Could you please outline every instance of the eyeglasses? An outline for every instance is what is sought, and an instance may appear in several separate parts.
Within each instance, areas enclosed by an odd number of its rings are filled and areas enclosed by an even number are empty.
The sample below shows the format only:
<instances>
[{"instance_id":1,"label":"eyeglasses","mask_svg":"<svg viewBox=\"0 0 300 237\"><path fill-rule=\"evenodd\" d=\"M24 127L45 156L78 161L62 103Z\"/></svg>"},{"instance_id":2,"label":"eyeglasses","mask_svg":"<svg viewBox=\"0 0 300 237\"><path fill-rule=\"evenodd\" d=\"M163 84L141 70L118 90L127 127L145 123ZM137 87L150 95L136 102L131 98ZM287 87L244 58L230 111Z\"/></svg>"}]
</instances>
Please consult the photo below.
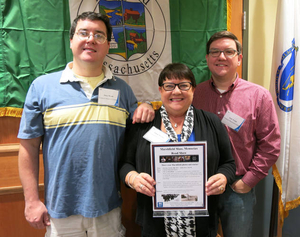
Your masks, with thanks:
<instances>
[{"instance_id":1,"label":"eyeglasses","mask_svg":"<svg viewBox=\"0 0 300 237\"><path fill-rule=\"evenodd\" d=\"M187 91L191 88L192 84L191 82L182 82L177 84L173 83L163 83L162 86L165 91L173 91L177 85L179 89L183 91Z\"/></svg>"},{"instance_id":2,"label":"eyeglasses","mask_svg":"<svg viewBox=\"0 0 300 237\"><path fill-rule=\"evenodd\" d=\"M222 54L220 53L223 53L225 57L229 58L233 58L237 53L237 51L233 49L226 49L222 51L217 49L213 49L209 51L209 55L213 57L218 57Z\"/></svg>"},{"instance_id":3,"label":"eyeglasses","mask_svg":"<svg viewBox=\"0 0 300 237\"><path fill-rule=\"evenodd\" d=\"M75 33L78 35L78 36L80 40L87 40L92 36L93 36L95 41L100 44L106 43L104 42L108 39L103 35L104 34L98 33L93 34L92 32L83 31L79 31Z\"/></svg>"}]
</instances>

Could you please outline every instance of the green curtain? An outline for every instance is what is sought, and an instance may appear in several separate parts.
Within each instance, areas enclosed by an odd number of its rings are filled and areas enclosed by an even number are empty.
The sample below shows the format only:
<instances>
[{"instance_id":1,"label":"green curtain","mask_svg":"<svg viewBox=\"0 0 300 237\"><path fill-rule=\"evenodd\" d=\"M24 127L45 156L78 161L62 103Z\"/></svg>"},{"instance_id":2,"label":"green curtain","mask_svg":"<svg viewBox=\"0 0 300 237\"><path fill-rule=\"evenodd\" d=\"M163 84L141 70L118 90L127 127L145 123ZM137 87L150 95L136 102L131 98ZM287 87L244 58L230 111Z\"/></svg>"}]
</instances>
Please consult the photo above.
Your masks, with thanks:
<instances>
[{"instance_id":1,"label":"green curtain","mask_svg":"<svg viewBox=\"0 0 300 237\"><path fill-rule=\"evenodd\" d=\"M72 55L69 46L69 33L70 23L69 0L0 0L1 14L0 28L1 32L0 37L0 116L21 116L22 109L27 91L32 81L37 77L41 75L64 69L66 63L72 60ZM190 67L195 75L197 83L206 80L211 76L206 65L205 54L205 46L207 41L212 34L221 30L226 30L227 26L227 17L226 0L170 0L171 35L172 49L172 58L173 62L180 62L184 63Z\"/></svg>"},{"instance_id":2,"label":"green curtain","mask_svg":"<svg viewBox=\"0 0 300 237\"><path fill-rule=\"evenodd\" d=\"M205 54L206 56L206 43L212 34L219 31L226 30L227 28L227 5L226 0L196 0L192 1L188 0L170 0L171 35L172 45L172 62L180 62L186 64L194 73L197 83L204 81L210 78L210 73L206 63Z\"/></svg>"},{"instance_id":3,"label":"green curtain","mask_svg":"<svg viewBox=\"0 0 300 237\"><path fill-rule=\"evenodd\" d=\"M69 30L70 26L69 7L69 2L64 0L49 0L45 1L37 0L0 0L1 4L1 9L0 14L1 19L0 24L1 31L0 40L0 116L19 116L21 110L17 108L22 108L27 91L32 81L38 76L63 69L68 61L72 60L72 55L69 46Z\"/></svg>"}]
</instances>

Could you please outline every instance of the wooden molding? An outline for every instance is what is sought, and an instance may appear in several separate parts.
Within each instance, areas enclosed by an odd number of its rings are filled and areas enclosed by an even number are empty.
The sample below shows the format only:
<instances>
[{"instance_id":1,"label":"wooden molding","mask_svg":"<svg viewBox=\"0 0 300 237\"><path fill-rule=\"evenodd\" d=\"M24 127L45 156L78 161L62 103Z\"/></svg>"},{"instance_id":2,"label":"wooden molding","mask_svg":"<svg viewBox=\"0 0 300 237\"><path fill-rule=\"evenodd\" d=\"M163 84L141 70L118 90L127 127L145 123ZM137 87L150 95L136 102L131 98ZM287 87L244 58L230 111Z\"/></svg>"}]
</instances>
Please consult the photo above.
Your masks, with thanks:
<instances>
[{"instance_id":1,"label":"wooden molding","mask_svg":"<svg viewBox=\"0 0 300 237\"><path fill-rule=\"evenodd\" d=\"M10 143L6 144L0 144L0 156L3 153L18 153L19 151L20 144L18 143ZM42 144L40 147L40 153L42 153Z\"/></svg>"},{"instance_id":2,"label":"wooden molding","mask_svg":"<svg viewBox=\"0 0 300 237\"><path fill-rule=\"evenodd\" d=\"M19 146L21 146L17 143L13 143L9 144L0 144L0 154L3 153L7 153L18 152L19 150Z\"/></svg>"},{"instance_id":3,"label":"wooden molding","mask_svg":"<svg viewBox=\"0 0 300 237\"><path fill-rule=\"evenodd\" d=\"M21 182L19 177L18 164L18 156L20 145L19 143L7 143L3 144L0 144L0 167L2 168L0 178L0 196L3 195L23 193L23 188L22 190ZM43 164L42 152L40 149L40 155L39 186L39 190L44 190L44 185Z\"/></svg>"},{"instance_id":4,"label":"wooden molding","mask_svg":"<svg viewBox=\"0 0 300 237\"><path fill-rule=\"evenodd\" d=\"M14 194L17 193L23 193L23 189L22 186L12 186L8 187L0 187L0 195ZM44 189L44 184L39 184L39 191L43 191Z\"/></svg>"}]
</instances>

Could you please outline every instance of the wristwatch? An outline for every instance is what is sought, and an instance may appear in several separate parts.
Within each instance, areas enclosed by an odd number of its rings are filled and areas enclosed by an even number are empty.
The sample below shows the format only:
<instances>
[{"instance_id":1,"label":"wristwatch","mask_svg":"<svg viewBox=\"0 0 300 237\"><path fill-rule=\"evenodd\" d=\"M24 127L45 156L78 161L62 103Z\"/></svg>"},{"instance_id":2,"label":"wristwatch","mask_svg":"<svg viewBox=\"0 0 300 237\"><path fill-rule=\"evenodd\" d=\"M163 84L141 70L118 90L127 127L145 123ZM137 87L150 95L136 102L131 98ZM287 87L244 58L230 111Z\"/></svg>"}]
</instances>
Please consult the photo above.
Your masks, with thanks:
<instances>
[{"instance_id":1,"label":"wristwatch","mask_svg":"<svg viewBox=\"0 0 300 237\"><path fill-rule=\"evenodd\" d=\"M152 106L153 107L152 103L149 101L144 101L144 103L146 103Z\"/></svg>"}]
</instances>

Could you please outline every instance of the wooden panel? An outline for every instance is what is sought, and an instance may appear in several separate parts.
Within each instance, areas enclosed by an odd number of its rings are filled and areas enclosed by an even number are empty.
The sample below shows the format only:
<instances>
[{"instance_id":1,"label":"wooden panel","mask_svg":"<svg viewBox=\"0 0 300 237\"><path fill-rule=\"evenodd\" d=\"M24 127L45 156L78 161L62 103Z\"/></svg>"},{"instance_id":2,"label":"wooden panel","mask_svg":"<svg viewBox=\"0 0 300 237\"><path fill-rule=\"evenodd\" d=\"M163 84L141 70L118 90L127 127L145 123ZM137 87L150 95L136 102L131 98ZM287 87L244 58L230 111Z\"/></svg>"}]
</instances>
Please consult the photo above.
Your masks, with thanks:
<instances>
[{"instance_id":1,"label":"wooden panel","mask_svg":"<svg viewBox=\"0 0 300 237\"><path fill-rule=\"evenodd\" d=\"M9 143L19 143L19 139L17 137L19 127L20 119L21 118L9 117L0 117L0 144Z\"/></svg>"},{"instance_id":2,"label":"wooden panel","mask_svg":"<svg viewBox=\"0 0 300 237\"><path fill-rule=\"evenodd\" d=\"M18 167L18 156L19 144L4 144L0 145L0 165L1 169L0 178L0 195L4 193L7 193L18 192L22 191L21 187L21 183L19 178ZM42 155L40 152L40 167L39 184L43 184L44 175L43 174L43 164Z\"/></svg>"},{"instance_id":3,"label":"wooden panel","mask_svg":"<svg viewBox=\"0 0 300 237\"><path fill-rule=\"evenodd\" d=\"M129 237L137 237L141 236L141 232L140 227L135 222L135 218L137 206L136 197L136 193L137 192L132 189L127 188L122 182L121 185L121 192L123 201L122 210L122 222L126 229L126 236Z\"/></svg>"},{"instance_id":4,"label":"wooden panel","mask_svg":"<svg viewBox=\"0 0 300 237\"><path fill-rule=\"evenodd\" d=\"M243 0L233 0L232 3L232 11L231 29L230 31L236 35L241 44L243 43L243 34L242 30L243 18ZM242 62L241 64L238 68L237 71L240 77L242 77Z\"/></svg>"},{"instance_id":5,"label":"wooden panel","mask_svg":"<svg viewBox=\"0 0 300 237\"><path fill-rule=\"evenodd\" d=\"M0 145L0 165L1 169L0 176L0 236L6 237L41 237L45 235L45 229L41 230L37 230L30 226L27 222L24 216L24 210L25 206L23 194L23 191L19 177L18 170L18 156L19 144L11 144L8 143ZM40 154L40 175L39 179L40 183L40 196L43 201L44 198L43 177L42 158L42 154ZM16 134L19 126L15 126L14 134ZM13 118L12 122L19 121L14 119ZM11 140L15 141L15 137ZM4 120L0 120L1 123Z\"/></svg>"},{"instance_id":6,"label":"wooden panel","mask_svg":"<svg viewBox=\"0 0 300 237\"><path fill-rule=\"evenodd\" d=\"M24 216L24 200L23 193L17 193L19 194L0 195L0 236L3 237L43 237L45 234L45 229L41 230L37 230L30 226L26 220ZM43 199L43 190L40 193L41 198Z\"/></svg>"}]
</instances>

